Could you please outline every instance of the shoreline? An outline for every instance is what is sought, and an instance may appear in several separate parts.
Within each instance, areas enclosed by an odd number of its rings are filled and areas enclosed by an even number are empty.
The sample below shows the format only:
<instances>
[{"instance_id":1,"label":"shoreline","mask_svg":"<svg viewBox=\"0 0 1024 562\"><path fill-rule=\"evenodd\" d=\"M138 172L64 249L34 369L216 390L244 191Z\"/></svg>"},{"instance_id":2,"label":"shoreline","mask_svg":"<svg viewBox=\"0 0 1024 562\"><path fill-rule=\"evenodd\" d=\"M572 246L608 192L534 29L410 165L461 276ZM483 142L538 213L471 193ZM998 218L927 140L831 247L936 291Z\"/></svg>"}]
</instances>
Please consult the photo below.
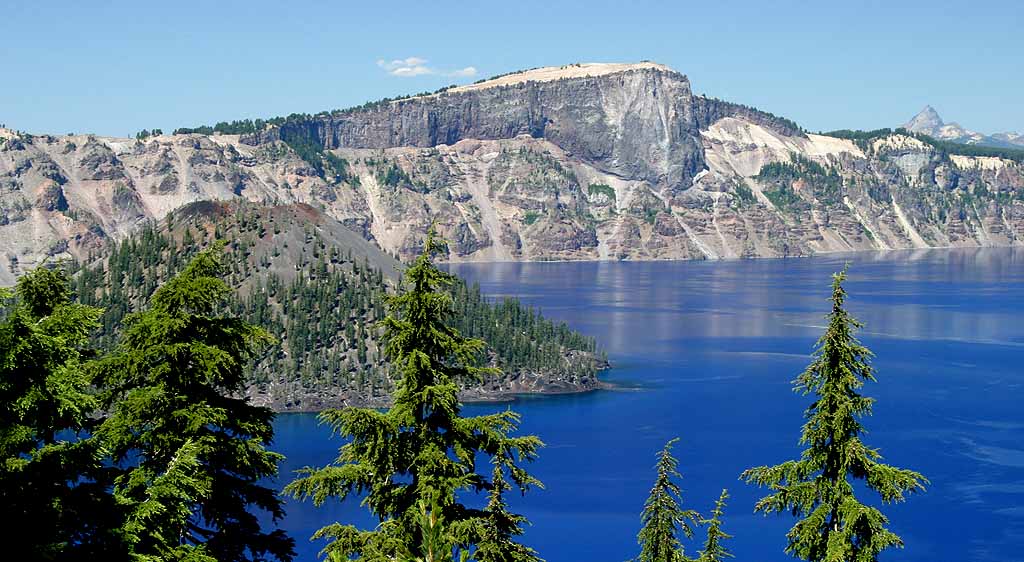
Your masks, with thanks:
<instances>
[{"instance_id":1,"label":"shoreline","mask_svg":"<svg viewBox=\"0 0 1024 562\"><path fill-rule=\"evenodd\" d=\"M612 368L611 363L607 363L598 369L592 385L580 386L576 388L551 388L542 390L491 391L473 392L468 396L463 396L464 392L460 392L460 401L463 405L470 404L493 404L512 403L522 399L586 394L601 391L623 390L625 387L599 379L599 374ZM325 401L315 406L292 408L277 408L271 403L263 403L251 402L257 405L271 408L275 414L308 414L319 413L326 410L350 407L357 407L381 409L390 407L391 403L390 396L383 400L355 400Z\"/></svg>"},{"instance_id":2,"label":"shoreline","mask_svg":"<svg viewBox=\"0 0 1024 562\"><path fill-rule=\"evenodd\" d=\"M500 264L534 264L557 263L625 263L632 262L636 263L655 262L737 262L741 261L807 259L818 257L833 257L845 255L851 255L882 254L886 255L904 252L916 252L966 250L1014 249L1019 248L1024 249L1024 242L1015 244L978 246L957 246L951 245L914 248L902 248L822 251L812 253L781 256L749 256L743 257L659 258L631 259L563 259L477 260L438 261L440 265L448 266Z\"/></svg>"}]
</instances>

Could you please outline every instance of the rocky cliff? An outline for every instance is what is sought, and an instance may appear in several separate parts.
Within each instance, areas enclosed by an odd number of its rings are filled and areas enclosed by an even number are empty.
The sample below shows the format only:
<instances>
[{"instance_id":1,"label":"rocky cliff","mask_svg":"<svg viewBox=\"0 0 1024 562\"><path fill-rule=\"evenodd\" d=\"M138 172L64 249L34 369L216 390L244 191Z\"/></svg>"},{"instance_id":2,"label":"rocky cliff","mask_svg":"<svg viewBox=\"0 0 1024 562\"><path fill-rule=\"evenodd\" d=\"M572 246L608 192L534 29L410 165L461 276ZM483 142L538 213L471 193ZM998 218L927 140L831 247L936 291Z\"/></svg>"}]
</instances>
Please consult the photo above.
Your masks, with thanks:
<instances>
[{"instance_id":1,"label":"rocky cliff","mask_svg":"<svg viewBox=\"0 0 1024 562\"><path fill-rule=\"evenodd\" d=\"M33 136L0 130L0 283L9 284L16 273L48 257L82 256L191 201L241 197L252 201L312 204L388 251L408 258L417 251L431 221L451 242L451 261L583 259L704 259L806 255L820 252L949 246L1021 244L1024 239L1024 159L1012 153L994 156L958 154L926 139L897 133L840 138L805 133L790 121L747 107L694 94L686 77L659 64L575 65L531 70L428 95L371 104L360 108L285 119L242 135L162 135L136 140L89 136Z\"/></svg>"}]
</instances>

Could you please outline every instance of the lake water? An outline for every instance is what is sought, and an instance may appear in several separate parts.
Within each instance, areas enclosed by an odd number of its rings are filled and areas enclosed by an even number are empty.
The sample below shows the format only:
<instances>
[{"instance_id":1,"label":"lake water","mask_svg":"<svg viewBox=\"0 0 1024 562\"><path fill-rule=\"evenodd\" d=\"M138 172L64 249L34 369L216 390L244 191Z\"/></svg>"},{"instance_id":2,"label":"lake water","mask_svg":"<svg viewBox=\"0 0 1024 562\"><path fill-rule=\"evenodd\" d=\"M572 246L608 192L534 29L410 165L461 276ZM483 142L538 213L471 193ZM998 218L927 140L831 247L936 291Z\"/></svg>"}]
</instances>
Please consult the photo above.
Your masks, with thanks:
<instances>
[{"instance_id":1,"label":"lake water","mask_svg":"<svg viewBox=\"0 0 1024 562\"><path fill-rule=\"evenodd\" d=\"M828 310L830 274L850 260L849 309L866 324L860 339L874 351L879 382L864 389L877 400L874 416L866 420L868 445L880 448L885 462L921 471L932 481L926 493L884 509L907 548L882 555L884 560L1014 561L1024 559L1024 280L1024 251L1009 249L932 251L725 262L632 262L457 265L450 268L493 296L514 295L599 340L615 366L603 376L621 389L569 396L523 398L510 406L524 415L523 430L540 436L548 445L532 468L547 486L512 503L533 522L524 540L550 562L620 562L635 555L640 510L652 483L655 452L671 437L681 437L677 449L686 506L707 512L723 487L731 492L724 529L736 537L727 544L741 561L790 560L783 550L793 517L754 515L753 504L765 493L736 479L745 468L795 458L805 400L791 391L790 381L804 368ZM285 415L278 418L276 449L289 456L283 471L330 462L338 445L311 415ZM331 520L373 524L355 502L315 509L308 503L289 502L285 527L297 540L302 560L313 560L321 545L306 541L312 531ZM465 413L479 414L509 405L471 405ZM689 555L696 554L697 539L686 546Z\"/></svg>"}]
</instances>

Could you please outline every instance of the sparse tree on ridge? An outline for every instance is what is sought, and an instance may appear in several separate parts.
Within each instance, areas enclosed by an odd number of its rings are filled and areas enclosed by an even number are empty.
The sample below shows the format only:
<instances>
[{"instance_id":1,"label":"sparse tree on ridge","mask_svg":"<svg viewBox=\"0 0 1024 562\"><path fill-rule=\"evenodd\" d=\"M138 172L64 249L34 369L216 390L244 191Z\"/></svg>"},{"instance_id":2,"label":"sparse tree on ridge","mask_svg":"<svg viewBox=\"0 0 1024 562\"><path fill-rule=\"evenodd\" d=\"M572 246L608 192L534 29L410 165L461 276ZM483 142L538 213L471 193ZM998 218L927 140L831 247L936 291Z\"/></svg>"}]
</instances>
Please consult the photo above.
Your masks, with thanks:
<instances>
[{"instance_id":1,"label":"sparse tree on ridge","mask_svg":"<svg viewBox=\"0 0 1024 562\"><path fill-rule=\"evenodd\" d=\"M452 327L452 298L447 291L455 279L432 264L432 256L444 247L429 235L423 252L407 270L399 294L388 298L389 315L382 321L386 332L385 354L401 377L393 396L394 404L386 413L364 407L324 411L320 418L349 442L341 447L336 462L325 467L300 470L301 476L286 487L286 492L298 498L310 498L317 506L332 498L344 500L356 492L366 494L363 503L382 522L374 531L336 523L323 528L313 537L331 540L324 550L331 560L346 560L355 555L362 560L452 560L470 556L481 562L537 562L537 553L513 540L521 531L522 518L506 511L502 493L511 488L522 492L541 484L521 467L521 463L534 460L542 443L536 436L513 436L521 418L511 410L470 418L462 417L458 383L495 372L476 366L485 342L464 337ZM455 494L488 493L490 503L483 509L467 507ZM495 471L490 479L476 469L479 454L491 457ZM446 554L436 551L438 545L450 544L452 551Z\"/></svg>"},{"instance_id":2,"label":"sparse tree on ridge","mask_svg":"<svg viewBox=\"0 0 1024 562\"><path fill-rule=\"evenodd\" d=\"M700 515L694 510L682 509L681 489L675 480L682 479L678 469L678 463L670 451L679 438L675 438L667 442L663 449L658 453L655 482L645 503L641 518L643 527L637 536L641 551L634 562L684 562L688 560L679 533L688 539L692 538L694 527L700 524Z\"/></svg>"},{"instance_id":3,"label":"sparse tree on ridge","mask_svg":"<svg viewBox=\"0 0 1024 562\"><path fill-rule=\"evenodd\" d=\"M748 482L769 487L773 493L756 503L756 511L767 513L790 512L801 518L788 533L787 553L807 561L848 562L873 562L884 549L903 546L902 539L887 528L888 520L877 508L861 503L855 496L851 479L864 481L866 487L878 493L883 503L903 501L908 494L924 490L927 481L920 473L883 464L878 450L865 446L860 437L865 430L859 419L870 414L874 400L858 393L865 382L876 382L874 371L869 362L872 353L855 338L855 331L863 326L847 312L844 306L846 295L842 285L847 276L845 269L832 277L832 307L825 332L817 342L812 363L794 381L796 392L814 395L814 400L806 410L800 442L805 448L800 458L774 466L761 466L747 470L740 477Z\"/></svg>"}]
</instances>

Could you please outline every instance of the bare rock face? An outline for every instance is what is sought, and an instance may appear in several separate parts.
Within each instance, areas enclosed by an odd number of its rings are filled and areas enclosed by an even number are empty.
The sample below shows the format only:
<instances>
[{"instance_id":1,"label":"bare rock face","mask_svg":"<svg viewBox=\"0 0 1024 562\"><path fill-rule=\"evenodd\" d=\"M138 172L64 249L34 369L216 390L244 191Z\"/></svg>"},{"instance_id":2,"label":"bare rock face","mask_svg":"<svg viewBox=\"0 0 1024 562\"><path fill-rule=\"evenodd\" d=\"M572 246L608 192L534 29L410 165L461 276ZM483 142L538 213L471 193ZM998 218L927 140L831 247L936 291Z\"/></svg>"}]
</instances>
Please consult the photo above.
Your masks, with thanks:
<instances>
[{"instance_id":1,"label":"bare rock face","mask_svg":"<svg viewBox=\"0 0 1024 562\"><path fill-rule=\"evenodd\" d=\"M700 144L694 112L694 100L687 77L658 65L638 65L610 74L603 73L602 65L594 65L594 75L575 75L570 67L565 67L568 77L473 88L458 88L430 96L422 96L378 105L372 108L289 123L242 140L247 143L263 144L291 136L316 139L326 148L384 148L449 146L466 139L494 140L514 138L521 135L546 139L566 152L606 173L684 188L702 166Z\"/></svg>"},{"instance_id":2,"label":"bare rock face","mask_svg":"<svg viewBox=\"0 0 1024 562\"><path fill-rule=\"evenodd\" d=\"M935 109L927 104L924 109L914 116L910 121L902 126L910 131L928 134L936 137L941 133L941 129L945 124Z\"/></svg>"},{"instance_id":3,"label":"bare rock face","mask_svg":"<svg viewBox=\"0 0 1024 562\"><path fill-rule=\"evenodd\" d=\"M449 241L449 261L664 259L720 259L809 255L820 252L1024 244L1024 158L948 154L913 136L892 133L856 141L806 133L790 121L749 107L692 94L687 77L661 65L642 63L578 65L531 70L441 92L305 118L294 118L253 135L160 135L143 141L90 136L31 136L0 130L0 284L12 283L15 275L47 258L79 257L193 201L243 198L251 201L310 204L389 252L408 260L419 252L431 224ZM314 151L296 152L296 138ZM920 126L936 119L924 114Z\"/></svg>"}]
</instances>

